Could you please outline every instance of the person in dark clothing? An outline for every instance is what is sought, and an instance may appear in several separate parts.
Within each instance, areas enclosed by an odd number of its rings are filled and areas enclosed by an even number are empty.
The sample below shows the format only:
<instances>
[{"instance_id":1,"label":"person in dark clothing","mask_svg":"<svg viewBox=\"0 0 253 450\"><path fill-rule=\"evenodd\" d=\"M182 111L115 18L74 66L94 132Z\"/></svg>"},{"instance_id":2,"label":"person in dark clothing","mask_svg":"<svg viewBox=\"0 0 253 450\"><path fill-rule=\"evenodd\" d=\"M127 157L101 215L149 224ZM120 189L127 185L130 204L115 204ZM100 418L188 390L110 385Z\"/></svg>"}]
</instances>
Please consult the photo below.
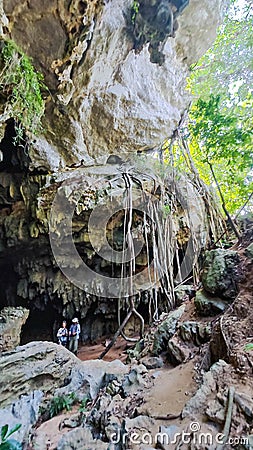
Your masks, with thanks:
<instances>
[{"instance_id":1,"label":"person in dark clothing","mask_svg":"<svg viewBox=\"0 0 253 450\"><path fill-rule=\"evenodd\" d=\"M81 330L79 322L77 318L74 318L72 321L72 325L70 326L69 333L69 350L75 354L76 355L77 355L78 345L79 338Z\"/></svg>"}]
</instances>

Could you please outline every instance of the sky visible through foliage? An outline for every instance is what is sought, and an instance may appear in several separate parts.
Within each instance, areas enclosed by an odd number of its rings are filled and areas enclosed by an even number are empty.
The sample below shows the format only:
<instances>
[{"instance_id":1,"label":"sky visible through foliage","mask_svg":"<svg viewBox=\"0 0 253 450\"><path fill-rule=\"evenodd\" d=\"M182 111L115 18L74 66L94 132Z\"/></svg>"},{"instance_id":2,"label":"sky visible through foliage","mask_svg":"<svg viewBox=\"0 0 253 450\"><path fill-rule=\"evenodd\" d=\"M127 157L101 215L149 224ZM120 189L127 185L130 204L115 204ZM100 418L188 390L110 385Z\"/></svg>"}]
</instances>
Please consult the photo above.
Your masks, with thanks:
<instances>
[{"instance_id":1,"label":"sky visible through foliage","mask_svg":"<svg viewBox=\"0 0 253 450\"><path fill-rule=\"evenodd\" d=\"M253 123L252 117L253 99L253 35L252 31L253 17L253 0L230 0L228 11L218 32L216 41L204 56L192 67L188 86L193 96L193 100L189 115L189 123L186 133L192 158L202 178L211 186L215 186L213 177L214 173L222 191L228 210L232 213L236 213L245 203L252 192L253 182L253 143L252 139ZM250 212L251 206L250 201L244 211Z\"/></svg>"}]
</instances>

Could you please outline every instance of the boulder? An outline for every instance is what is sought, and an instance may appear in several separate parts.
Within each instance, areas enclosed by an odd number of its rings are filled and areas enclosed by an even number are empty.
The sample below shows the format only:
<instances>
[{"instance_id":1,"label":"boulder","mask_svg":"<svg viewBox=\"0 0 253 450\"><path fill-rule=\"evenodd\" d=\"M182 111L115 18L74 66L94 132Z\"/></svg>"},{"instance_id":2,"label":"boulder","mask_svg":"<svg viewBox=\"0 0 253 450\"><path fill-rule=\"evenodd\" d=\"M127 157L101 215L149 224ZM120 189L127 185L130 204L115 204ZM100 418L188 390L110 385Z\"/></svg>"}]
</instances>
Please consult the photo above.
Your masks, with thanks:
<instances>
[{"instance_id":1,"label":"boulder","mask_svg":"<svg viewBox=\"0 0 253 450\"><path fill-rule=\"evenodd\" d=\"M14 425L21 424L21 428L17 431L13 437L14 438L24 444L32 427L38 419L39 415L39 407L44 394L41 391L37 390L32 392L27 395L21 395L20 399L15 401L8 406L0 410L0 425L8 424L10 430Z\"/></svg>"},{"instance_id":2,"label":"boulder","mask_svg":"<svg viewBox=\"0 0 253 450\"><path fill-rule=\"evenodd\" d=\"M246 248L245 252L246 256L252 260L253 260L253 243L252 243Z\"/></svg>"},{"instance_id":3,"label":"boulder","mask_svg":"<svg viewBox=\"0 0 253 450\"><path fill-rule=\"evenodd\" d=\"M143 358L139 361L143 364L144 364L147 369L154 369L163 367L164 365L163 359L160 357L148 357L148 356Z\"/></svg>"},{"instance_id":4,"label":"boulder","mask_svg":"<svg viewBox=\"0 0 253 450\"><path fill-rule=\"evenodd\" d=\"M176 327L178 322L180 318L183 314L185 310L185 306L183 305L166 315L165 318L159 326L154 336L154 340L152 352L154 355L158 355L162 353L162 351L167 349L167 345L169 340L173 336L176 331Z\"/></svg>"},{"instance_id":5,"label":"boulder","mask_svg":"<svg viewBox=\"0 0 253 450\"><path fill-rule=\"evenodd\" d=\"M131 393L135 392L139 389L144 386L144 380L143 376L147 371L146 367L144 365L140 364L133 367L130 371L125 377L122 383L122 386L125 397Z\"/></svg>"},{"instance_id":6,"label":"boulder","mask_svg":"<svg viewBox=\"0 0 253 450\"><path fill-rule=\"evenodd\" d=\"M211 334L211 326L209 322L207 323L198 322L192 321L186 321L179 325L179 332L180 336L184 342L192 342L196 345L199 346L203 343L207 342L210 338Z\"/></svg>"},{"instance_id":7,"label":"boulder","mask_svg":"<svg viewBox=\"0 0 253 450\"><path fill-rule=\"evenodd\" d=\"M208 418L209 419L213 422L223 425L225 421L225 407L216 399L211 401L210 401L206 410L206 414Z\"/></svg>"},{"instance_id":8,"label":"boulder","mask_svg":"<svg viewBox=\"0 0 253 450\"><path fill-rule=\"evenodd\" d=\"M190 349L184 345L182 341L176 336L175 336L169 341L168 346L168 358L171 363L176 365L184 362L190 357L191 353Z\"/></svg>"},{"instance_id":9,"label":"boulder","mask_svg":"<svg viewBox=\"0 0 253 450\"><path fill-rule=\"evenodd\" d=\"M108 450L108 443L104 443L99 439L94 438L89 427L85 426L86 427L81 427L73 430L63 435L57 446L57 450L97 450Z\"/></svg>"},{"instance_id":10,"label":"boulder","mask_svg":"<svg viewBox=\"0 0 253 450\"><path fill-rule=\"evenodd\" d=\"M199 315L209 317L207 316L211 316L219 314L224 312L229 305L229 301L223 300L217 297L214 297L209 294L202 289L198 291L197 291L195 299L195 306L197 311Z\"/></svg>"},{"instance_id":11,"label":"boulder","mask_svg":"<svg viewBox=\"0 0 253 450\"><path fill-rule=\"evenodd\" d=\"M0 400L2 408L10 404L22 395L28 395L33 391L38 389L43 392L53 394L56 388L66 385L70 382L70 378L72 370L82 366L81 361L77 359L74 355L62 346L51 342L43 342L37 341L18 347L13 351L4 353L0 359L0 371L1 375L0 388Z\"/></svg>"},{"instance_id":12,"label":"boulder","mask_svg":"<svg viewBox=\"0 0 253 450\"><path fill-rule=\"evenodd\" d=\"M20 338L22 326L23 326L27 319L29 314L29 310L25 308L21 307L6 307L1 310L0 315L0 353L11 350L20 344Z\"/></svg>"},{"instance_id":13,"label":"boulder","mask_svg":"<svg viewBox=\"0 0 253 450\"><path fill-rule=\"evenodd\" d=\"M194 293L194 291L193 286L189 285L180 285L175 288L175 291L176 305L179 306L185 301L192 297Z\"/></svg>"},{"instance_id":14,"label":"boulder","mask_svg":"<svg viewBox=\"0 0 253 450\"><path fill-rule=\"evenodd\" d=\"M126 418L125 423L125 428L123 431L123 436L126 441L126 448L130 448L134 450L140 450L140 449L144 450L150 449L149 445L153 443L152 433L152 429L154 429L155 421L154 419L148 416L144 415L138 415L137 417L131 418Z\"/></svg>"},{"instance_id":15,"label":"boulder","mask_svg":"<svg viewBox=\"0 0 253 450\"><path fill-rule=\"evenodd\" d=\"M212 365L209 371L205 373L203 377L203 381L200 387L195 394L186 404L182 412L182 418L189 417L193 417L201 412L204 413L210 402L210 398L213 393L215 397L218 389L217 382L220 378L224 377L224 372L230 367L224 360L219 360L218 362Z\"/></svg>"},{"instance_id":16,"label":"boulder","mask_svg":"<svg viewBox=\"0 0 253 450\"><path fill-rule=\"evenodd\" d=\"M36 0L36 6L32 6L23 0L6 0L3 4L1 16L5 31L32 60L36 68L44 74L46 84L50 91L50 106L46 108L41 135L31 142L29 155L33 169L43 168L56 171L67 165L78 164L81 160L86 166L91 165L94 161L105 162L109 154L123 155L140 150L158 147L177 127L181 116L189 104L190 94L185 88L190 66L204 54L216 37L216 30L220 23L223 15L223 0L208 0L184 2L186 6L176 20L179 25L174 37L169 32L161 46L163 57L159 65L152 59L150 53L155 44L153 35L146 44L136 51L133 24L131 18L132 0L112 0L108 2L92 1L81 2L77 1L69 2L53 0L49 1ZM145 32L146 25L142 25L141 34Z\"/></svg>"},{"instance_id":17,"label":"boulder","mask_svg":"<svg viewBox=\"0 0 253 450\"><path fill-rule=\"evenodd\" d=\"M229 299L234 299L236 296L238 291L237 286L239 279L238 267L240 260L238 253L236 251L221 249L216 249L208 252L205 259L202 276L202 283L206 291L214 295Z\"/></svg>"},{"instance_id":18,"label":"boulder","mask_svg":"<svg viewBox=\"0 0 253 450\"><path fill-rule=\"evenodd\" d=\"M75 392L82 400L83 396L87 396L93 399L95 398L100 388L105 386L113 380L117 379L122 380L129 370L130 369L119 360L108 362L100 360L90 360L88 361L84 361L73 369L70 376L70 382L62 387L56 390L56 395L61 395Z\"/></svg>"}]
</instances>

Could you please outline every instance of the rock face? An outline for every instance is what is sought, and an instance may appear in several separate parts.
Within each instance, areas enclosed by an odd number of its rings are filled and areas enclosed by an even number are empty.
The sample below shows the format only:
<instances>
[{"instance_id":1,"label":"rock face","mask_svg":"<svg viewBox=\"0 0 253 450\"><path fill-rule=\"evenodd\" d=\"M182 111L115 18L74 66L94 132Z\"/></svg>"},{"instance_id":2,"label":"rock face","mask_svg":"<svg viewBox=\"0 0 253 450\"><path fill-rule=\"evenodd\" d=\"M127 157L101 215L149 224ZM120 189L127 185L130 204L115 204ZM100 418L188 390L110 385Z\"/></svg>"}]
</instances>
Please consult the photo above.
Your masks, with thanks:
<instances>
[{"instance_id":1,"label":"rock face","mask_svg":"<svg viewBox=\"0 0 253 450\"><path fill-rule=\"evenodd\" d=\"M102 386L107 384L115 378L123 378L129 369L120 361L107 362L95 360L82 362L65 348L51 342L34 342L18 347L14 351L3 354L0 360L1 378L0 389L1 407L7 406L22 395L24 396L39 388L44 394L50 394L55 393L60 396L61 395L75 392L77 396L86 395L90 398L94 398Z\"/></svg>"},{"instance_id":2,"label":"rock face","mask_svg":"<svg viewBox=\"0 0 253 450\"><path fill-rule=\"evenodd\" d=\"M1 425L8 424L10 429L16 425L21 424L21 428L14 434L15 439L26 444L28 440L28 435L30 431L32 426L37 422L39 415L39 409L43 396L42 391L36 390L26 395L21 395L19 399L14 400L9 406L0 409L0 421Z\"/></svg>"},{"instance_id":3,"label":"rock face","mask_svg":"<svg viewBox=\"0 0 253 450\"><path fill-rule=\"evenodd\" d=\"M21 428L15 436L23 444L27 443L28 433L39 418L39 408L46 396L61 396L74 392L81 401L85 396L91 399L95 398L100 389L117 380L120 389L121 382L126 378L129 368L120 361L106 362L98 360L82 362L62 346L48 342L34 342L18 347L13 351L4 353L0 359L1 380L0 385L0 399L1 403L0 414L0 424L8 423L10 427L21 423Z\"/></svg>"},{"instance_id":4,"label":"rock face","mask_svg":"<svg viewBox=\"0 0 253 450\"><path fill-rule=\"evenodd\" d=\"M15 307L6 307L1 310L0 315L0 352L8 351L16 347L20 342L21 329L27 319L29 314L29 310L21 307L13 308Z\"/></svg>"},{"instance_id":5,"label":"rock face","mask_svg":"<svg viewBox=\"0 0 253 450\"><path fill-rule=\"evenodd\" d=\"M4 407L10 404L15 399L22 395L27 395L31 392L38 389L44 392L51 393L58 387L68 384L68 378L73 367L81 366L80 360L67 350L61 346L50 342L33 342L24 346L18 347L14 351L6 353L1 357L0 362L1 375L0 390L1 406Z\"/></svg>"},{"instance_id":6,"label":"rock face","mask_svg":"<svg viewBox=\"0 0 253 450\"><path fill-rule=\"evenodd\" d=\"M93 401L95 407L90 409L89 414L85 412L87 419L84 426L84 417L81 411L77 411L78 420L75 426L82 427L72 431L59 442L59 448L70 448L70 442L77 450L82 449L84 444L93 450L95 448L104 448L102 442L95 447L97 437L95 431L99 421L103 429L107 426L108 439L114 431L115 419L112 413L117 411L121 415L120 405L126 398L126 404L122 412L123 418L127 411L133 415L135 407L134 399L138 394L138 389L146 387L146 381L147 368L142 365L128 367L118 360L107 362L95 360L82 362L62 346L47 342L34 342L23 346L17 347L15 351L5 353L0 360L1 379L0 388L0 397L1 401L0 416L1 423L7 423L11 426L21 422L22 427L16 437L25 447L28 443L28 434L38 418L39 407L43 405L44 409L49 408L51 397L60 397L69 393L75 393L80 403L85 397ZM45 440L38 448L47 450ZM119 426L121 426L121 419L116 419Z\"/></svg>"},{"instance_id":7,"label":"rock face","mask_svg":"<svg viewBox=\"0 0 253 450\"><path fill-rule=\"evenodd\" d=\"M218 0L214 2L191 0L177 18L179 26L173 37L168 35L162 50L165 59L161 65L151 62L149 50L153 43L148 41L139 52L134 49L133 25L131 21L131 0L113 0L104 4L99 0L92 2L79 2L74 0L67 4L63 1L37 2L36 8L26 2L3 0L3 21L5 25L4 31L7 32L7 17L12 37L34 60L36 66L43 72L54 101L48 105L44 123L45 135L35 141L31 155L33 167L44 166L54 170L62 166L82 161L90 166L95 160L106 161L106 155L113 153L125 154L139 149L152 148L160 143L174 131L190 100L185 91L185 84L189 66L196 61L207 49L215 37L215 33L222 14L222 2ZM161 1L157 0L155 8L159 8Z\"/></svg>"},{"instance_id":8,"label":"rock face","mask_svg":"<svg viewBox=\"0 0 253 450\"><path fill-rule=\"evenodd\" d=\"M230 250L218 249L216 250L212 250L207 253L202 275L202 282L204 287L206 291L214 295L220 296L224 298L231 299L235 298L238 291L237 287L237 283L239 280L238 268L239 262L239 256L237 252Z\"/></svg>"},{"instance_id":9,"label":"rock face","mask_svg":"<svg viewBox=\"0 0 253 450\"><path fill-rule=\"evenodd\" d=\"M148 304L153 293L152 288L161 289L160 274L154 275L154 268L162 265L167 287L171 285L171 281L178 268L169 262L174 258L176 240L182 256L185 252L188 264L182 269L191 271L198 254L207 244L210 233L216 235L218 230L212 228L208 221L204 202L190 180L182 176L180 185L176 189L178 200L181 206L164 218L164 198L169 198L173 187L170 175L162 182L159 173L154 173L141 158L135 168L128 162L123 170L119 165L109 165L92 168L81 168L53 175L39 175L29 177L29 182L16 180L15 187L23 194L23 200L13 199L8 209L0 211L0 240L3 258L0 262L3 291L2 304L20 304L30 309L30 315L24 330L22 343L37 339L56 339L56 332L63 317L70 320L77 314L81 322L83 341L94 340L100 336L113 333L117 327L117 298L122 296L121 263L123 245L126 245L126 233L124 234L124 216L121 211L124 206L124 196L134 196L134 208L132 232L135 247L141 249L136 257L136 275L134 283L136 306ZM159 311L167 311L176 303L171 287L157 298ZM130 171L130 191L127 187L124 171ZM158 251L152 247L157 244L152 238L153 233L158 233ZM147 209L143 204L143 188L149 201ZM144 222L143 211L147 210L148 228ZM127 311L128 304L122 301L122 311ZM159 261L153 262L154 253ZM149 226L155 222L156 230ZM167 235L167 246L163 237ZM128 289L126 280L123 288Z\"/></svg>"},{"instance_id":10,"label":"rock face","mask_svg":"<svg viewBox=\"0 0 253 450\"><path fill-rule=\"evenodd\" d=\"M173 183L171 175L163 182L162 174L150 175L147 168L145 151L159 148L162 142L173 134L190 100L185 88L190 65L197 60L212 43L223 13L221 0L208 1L172 2L173 18L178 25L164 34L160 27L158 31L160 45L150 36L136 48L136 26L132 22L131 12L132 0L89 1L85 2L57 0L32 2L12 0L2 0L0 6L2 40L12 39L26 53L33 58L34 66L43 73L50 95L45 90L46 106L41 131L24 142L25 149L13 141L16 134L13 110L6 108L4 97L0 107L0 155L3 159L0 163L0 279L3 290L0 305L16 305L28 307L31 312L23 334L23 343L35 339L53 339L63 316L70 321L75 314L81 320L83 341L114 332L117 327L117 312L121 273L119 265L123 246L122 232L124 228L121 210L124 206L122 199L129 186L134 186L134 202L143 190L164 205L163 191L167 191L169 201ZM150 216L150 223L163 223L159 230L155 230L162 244L157 252L151 249L152 237L148 235L143 212L133 215L134 229L133 243L144 247L136 262L138 279L134 293L137 308L141 305L147 306L150 300L150 279L155 280L154 269L148 270L149 253L160 256L167 279L163 295L164 303L159 305L156 315L162 310L169 310L176 302L170 286L173 277L167 273L180 268L172 267L173 254L165 255L165 242L162 236L170 236L184 254L189 246L190 256L189 272L196 261L198 252L205 247L210 235L207 213L204 203L191 180L183 176L178 183L177 217L158 220ZM110 229L105 232L116 254L114 261L107 257L111 255L100 231L100 220L106 206L113 214L114 210L107 201L111 198L119 216L111 218ZM90 240L89 219L95 208L101 214L93 231L93 241ZM58 241L58 258L52 253L48 236L49 228ZM68 253L69 236L73 237L72 246L80 256L78 260ZM60 200L50 221L52 203L57 192ZM87 288L82 262L92 275ZM69 212L73 213L73 234L71 226L66 233ZM163 57L155 62L152 55L154 47ZM165 212L154 207L152 214L163 218ZM158 0L152 4L157 16L162 3ZM72 283L75 272L79 273L80 283ZM122 301L122 316L129 306ZM143 158L136 155L138 150L144 153ZM156 289L161 289L159 283L155 281ZM211 234L216 235L217 230L213 229ZM100 250L106 256L101 259ZM68 277L63 270L68 268ZM167 230L162 228L166 222Z\"/></svg>"}]
</instances>

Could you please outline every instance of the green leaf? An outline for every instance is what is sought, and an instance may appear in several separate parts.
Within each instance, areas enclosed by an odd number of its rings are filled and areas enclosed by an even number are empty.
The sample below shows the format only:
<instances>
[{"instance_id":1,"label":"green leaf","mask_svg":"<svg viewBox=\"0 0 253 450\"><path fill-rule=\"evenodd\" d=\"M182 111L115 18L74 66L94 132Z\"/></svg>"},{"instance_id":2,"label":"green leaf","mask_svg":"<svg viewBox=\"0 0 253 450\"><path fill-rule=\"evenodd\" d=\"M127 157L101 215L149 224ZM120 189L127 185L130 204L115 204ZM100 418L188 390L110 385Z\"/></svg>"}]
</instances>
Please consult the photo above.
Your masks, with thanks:
<instances>
[{"instance_id":1,"label":"green leaf","mask_svg":"<svg viewBox=\"0 0 253 450\"><path fill-rule=\"evenodd\" d=\"M1 440L4 441L6 436L8 432L8 429L9 427L7 423L6 425L2 426L1 431Z\"/></svg>"},{"instance_id":2,"label":"green leaf","mask_svg":"<svg viewBox=\"0 0 253 450\"><path fill-rule=\"evenodd\" d=\"M253 343L249 343L245 345L244 349L245 351L249 351L253 350Z\"/></svg>"},{"instance_id":3,"label":"green leaf","mask_svg":"<svg viewBox=\"0 0 253 450\"><path fill-rule=\"evenodd\" d=\"M3 67L0 76L0 90L3 95L7 97L7 103L11 106L12 116L22 129L34 133L39 130L41 123L41 119L44 113L45 105L42 95L42 90L46 89L43 83L43 76L34 69L31 59L11 40L6 40L1 53L0 51L0 62Z\"/></svg>"},{"instance_id":4,"label":"green leaf","mask_svg":"<svg viewBox=\"0 0 253 450\"><path fill-rule=\"evenodd\" d=\"M0 445L0 450L22 450L22 444L19 442L13 439L11 439L1 444Z\"/></svg>"},{"instance_id":5,"label":"green leaf","mask_svg":"<svg viewBox=\"0 0 253 450\"><path fill-rule=\"evenodd\" d=\"M237 0L231 0L227 15L218 32L217 38L213 45L192 69L188 83L188 87L193 95L194 99L190 112L190 121L189 125L191 157L203 180L209 184L213 184L212 176L207 163L211 164L221 189L228 210L232 213L239 211L246 201L253 188L252 184L253 162L253 121L252 117L253 103L253 93L251 87L253 79L252 26L253 11L250 7L251 2L246 0L243 5ZM245 210L250 212L252 207L248 204Z\"/></svg>"},{"instance_id":6,"label":"green leaf","mask_svg":"<svg viewBox=\"0 0 253 450\"><path fill-rule=\"evenodd\" d=\"M5 437L5 439L6 439L21 428L21 424L17 424L13 426Z\"/></svg>"}]
</instances>

